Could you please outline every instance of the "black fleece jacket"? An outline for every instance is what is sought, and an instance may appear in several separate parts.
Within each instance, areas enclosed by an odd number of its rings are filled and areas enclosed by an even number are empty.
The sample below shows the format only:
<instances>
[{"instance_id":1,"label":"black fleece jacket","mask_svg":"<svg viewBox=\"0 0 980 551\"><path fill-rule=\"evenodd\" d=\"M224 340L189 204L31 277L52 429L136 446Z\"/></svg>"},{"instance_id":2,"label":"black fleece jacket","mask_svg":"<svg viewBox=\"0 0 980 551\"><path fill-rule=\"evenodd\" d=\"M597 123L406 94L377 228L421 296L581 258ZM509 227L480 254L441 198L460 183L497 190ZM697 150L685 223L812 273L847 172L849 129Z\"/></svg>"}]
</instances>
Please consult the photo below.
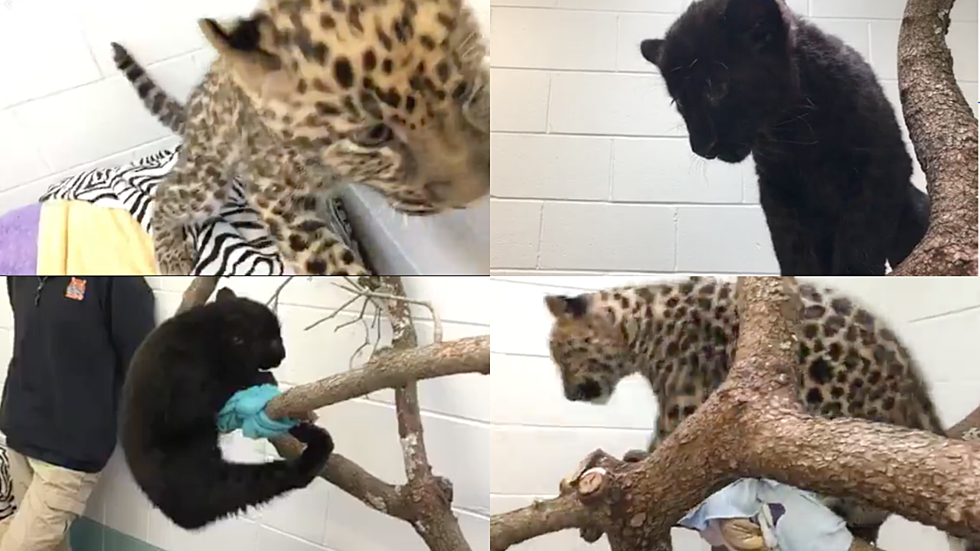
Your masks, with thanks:
<instances>
[{"instance_id":1,"label":"black fleece jacket","mask_svg":"<svg viewBox=\"0 0 980 551\"><path fill-rule=\"evenodd\" d=\"M7 276L7 288L14 316L14 347L0 405L0 429L6 437L8 446L21 454L69 469L91 473L103 470L115 447L119 393L132 356L138 346L155 325L155 302L153 294L143 277Z\"/></svg>"}]
</instances>

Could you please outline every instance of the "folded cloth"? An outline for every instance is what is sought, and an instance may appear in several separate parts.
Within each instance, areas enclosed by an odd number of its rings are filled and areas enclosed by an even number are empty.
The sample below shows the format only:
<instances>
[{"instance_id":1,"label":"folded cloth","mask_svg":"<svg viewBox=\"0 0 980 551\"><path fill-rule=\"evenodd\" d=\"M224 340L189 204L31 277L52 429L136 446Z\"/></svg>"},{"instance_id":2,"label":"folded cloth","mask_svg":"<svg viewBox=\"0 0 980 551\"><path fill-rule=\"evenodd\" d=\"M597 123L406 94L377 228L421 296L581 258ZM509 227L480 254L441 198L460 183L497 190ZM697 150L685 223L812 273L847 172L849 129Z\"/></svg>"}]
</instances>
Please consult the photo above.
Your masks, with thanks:
<instances>
[{"instance_id":1,"label":"folded cloth","mask_svg":"<svg viewBox=\"0 0 980 551\"><path fill-rule=\"evenodd\" d=\"M258 213L249 206L245 198L243 182L236 179L231 182L225 203L216 216L190 229L197 253L197 263L191 275L283 275L286 271L274 241L265 228ZM63 200L82 201L98 206L128 212L145 234L149 235L156 187L176 164L181 146L178 145L115 167L95 169L74 175L50 186L39 201ZM370 268L358 243L355 239L340 197L335 195L326 201L325 222L329 230L341 238L353 252L356 260ZM103 246L104 251L96 256L104 259L113 253L110 247ZM140 273L110 271L112 268L97 268L97 273ZM128 249L127 254L138 254L137 264L147 252L135 253ZM81 249L81 244L69 243L71 249ZM99 245L99 240L85 245L90 248ZM148 252L152 257L152 241L148 241ZM130 237L124 237L127 242L135 242ZM76 239L72 233L65 238Z\"/></svg>"},{"instance_id":2,"label":"folded cloth","mask_svg":"<svg viewBox=\"0 0 980 551\"><path fill-rule=\"evenodd\" d=\"M158 275L150 237L127 211L114 208L104 208L84 201L50 200L42 203L37 250L37 273L45 275L84 275L101 274Z\"/></svg>"},{"instance_id":3,"label":"folded cloth","mask_svg":"<svg viewBox=\"0 0 980 551\"><path fill-rule=\"evenodd\" d=\"M232 396L219 413L217 424L219 433L226 434L240 428L246 437L252 439L266 439L285 434L292 427L297 425L299 421L287 419L283 420L275 420L269 419L264 410L269 401L281 393L275 385L268 384L251 387L237 392Z\"/></svg>"},{"instance_id":4,"label":"folded cloth","mask_svg":"<svg viewBox=\"0 0 980 551\"><path fill-rule=\"evenodd\" d=\"M774 481L763 479L740 479L712 495L682 518L679 525L700 531L712 545L718 545L717 540L719 533L727 535L719 520L728 519L748 519L759 525L766 547L759 549L770 551L849 551L853 538L844 521L820 502L814 494Z\"/></svg>"},{"instance_id":5,"label":"folded cloth","mask_svg":"<svg viewBox=\"0 0 980 551\"><path fill-rule=\"evenodd\" d=\"M38 230L41 207L37 202L12 210L0 216L0 274L7 275L37 275Z\"/></svg>"}]
</instances>

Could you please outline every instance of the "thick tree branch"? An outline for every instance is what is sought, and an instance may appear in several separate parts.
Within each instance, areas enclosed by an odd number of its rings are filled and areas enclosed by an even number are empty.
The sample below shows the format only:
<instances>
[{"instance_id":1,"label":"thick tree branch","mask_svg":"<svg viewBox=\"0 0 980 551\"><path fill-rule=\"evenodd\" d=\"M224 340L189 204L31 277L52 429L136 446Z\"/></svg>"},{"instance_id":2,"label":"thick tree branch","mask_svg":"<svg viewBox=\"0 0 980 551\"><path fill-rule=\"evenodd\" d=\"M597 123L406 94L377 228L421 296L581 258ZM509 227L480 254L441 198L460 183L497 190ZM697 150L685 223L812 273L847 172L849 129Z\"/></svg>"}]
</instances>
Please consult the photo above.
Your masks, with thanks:
<instances>
[{"instance_id":1,"label":"thick tree branch","mask_svg":"<svg viewBox=\"0 0 980 551\"><path fill-rule=\"evenodd\" d=\"M469 551L470 547L451 508L452 494L446 491L445 480L433 475L427 454L416 380L410 380L403 387L395 388L396 412L399 436L401 440L407 480L404 491L416 515L416 520L412 524L416 531L432 551ZM418 340L410 314L409 301L426 306L433 315L435 344L440 344L442 332L441 322L430 304L404 300L404 289L399 277L382 277L369 283L370 295L383 300L393 328L392 350L396 352L418 346ZM489 356L486 366L489 372Z\"/></svg>"},{"instance_id":2,"label":"thick tree branch","mask_svg":"<svg viewBox=\"0 0 980 551\"><path fill-rule=\"evenodd\" d=\"M490 547L491 551L503 551L511 546L553 532L589 525L589 512L573 494L565 494L552 499L537 501L525 507L493 516L491 520L491 528Z\"/></svg>"},{"instance_id":3,"label":"thick tree branch","mask_svg":"<svg viewBox=\"0 0 980 551\"><path fill-rule=\"evenodd\" d=\"M216 287L220 276L196 276L183 293L181 302L178 307L176 314L182 313L195 306L206 303Z\"/></svg>"},{"instance_id":4,"label":"thick tree branch","mask_svg":"<svg viewBox=\"0 0 980 551\"><path fill-rule=\"evenodd\" d=\"M672 435L661 442L649 456L637 462L624 462L597 449L562 483L559 498L494 517L491 526L491 551L501 551L526 539L563 528L597 526L605 532L614 551L657 551L670 549L669 530L690 509L736 478L766 478L831 495L862 497L874 505L963 537L980 531L980 445L945 439L928 433L853 419L826 419L807 416L797 398L793 332L795 311L787 302L797 300L793 278L740 278L740 332L735 361L726 381ZM867 548L867 544L859 541L851 549Z\"/></svg>"},{"instance_id":5,"label":"thick tree branch","mask_svg":"<svg viewBox=\"0 0 980 551\"><path fill-rule=\"evenodd\" d=\"M978 154L978 133L977 120L955 80L952 57L945 40L950 22L950 12L955 0L908 0L900 30L898 49L898 73L900 96L904 115L916 155L926 177L931 206L930 227L925 237L912 253L893 273L897 275L978 275L977 210L978 184L977 172Z\"/></svg>"},{"instance_id":6,"label":"thick tree branch","mask_svg":"<svg viewBox=\"0 0 980 551\"><path fill-rule=\"evenodd\" d=\"M321 477L379 512L410 522L416 520L406 500L401 488L385 482L370 474L357 464L338 453L333 453ZM297 458L302 451L302 445L295 439L288 437L278 437L271 440L279 455L285 458Z\"/></svg>"},{"instance_id":7,"label":"thick tree branch","mask_svg":"<svg viewBox=\"0 0 980 551\"><path fill-rule=\"evenodd\" d=\"M405 350L389 350L372 358L360 368L339 373L314 382L288 389L269 403L265 412L270 418L299 417L306 412L368 394L384 388L398 388L413 380L420 380L465 373L490 374L489 336L477 336Z\"/></svg>"}]
</instances>

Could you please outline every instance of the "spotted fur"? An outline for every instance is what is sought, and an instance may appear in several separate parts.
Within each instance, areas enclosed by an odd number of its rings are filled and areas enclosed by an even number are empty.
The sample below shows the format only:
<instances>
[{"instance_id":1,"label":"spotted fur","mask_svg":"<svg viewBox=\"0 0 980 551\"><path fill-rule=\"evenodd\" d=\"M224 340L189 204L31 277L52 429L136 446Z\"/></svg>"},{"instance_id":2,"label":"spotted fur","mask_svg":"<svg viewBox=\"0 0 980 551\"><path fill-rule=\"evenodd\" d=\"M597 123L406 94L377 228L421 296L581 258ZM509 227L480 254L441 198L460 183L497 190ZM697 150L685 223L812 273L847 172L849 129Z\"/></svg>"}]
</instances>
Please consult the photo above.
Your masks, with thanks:
<instances>
[{"instance_id":1,"label":"spotted fur","mask_svg":"<svg viewBox=\"0 0 980 551\"><path fill-rule=\"evenodd\" d=\"M154 91L147 76L129 65L123 69L153 113L172 129L181 131L185 146L177 166L158 189L153 224L154 246L161 274L188 274L192 264L192 249L182 227L210 216L223 201L231 173L247 183L249 200L275 238L285 261L301 274L364 274L340 239L328 231L315 212L319 196L344 182L367 184L384 194L392 208L417 216L466 207L489 193L489 77L483 41L472 11L459 0L267 0L261 8L226 28L207 18L198 25L219 56L199 86L193 90L183 110L185 120L167 114L179 112L179 104Z\"/></svg>"},{"instance_id":2,"label":"spotted fur","mask_svg":"<svg viewBox=\"0 0 980 551\"><path fill-rule=\"evenodd\" d=\"M651 285L610 289L571 297L550 295L545 302L555 319L550 336L550 352L559 369L567 400L605 403L623 378L637 372L649 380L658 401L656 432L649 445L650 451L692 414L725 379L734 356L739 326L734 283L698 276L687 280ZM924 379L914 359L889 326L843 294L801 282L799 292L802 302L797 353L799 361L799 396L809 413L829 418L856 417L945 435ZM854 535L873 543L889 513L852 499L823 497L824 502L846 521Z\"/></svg>"}]
</instances>

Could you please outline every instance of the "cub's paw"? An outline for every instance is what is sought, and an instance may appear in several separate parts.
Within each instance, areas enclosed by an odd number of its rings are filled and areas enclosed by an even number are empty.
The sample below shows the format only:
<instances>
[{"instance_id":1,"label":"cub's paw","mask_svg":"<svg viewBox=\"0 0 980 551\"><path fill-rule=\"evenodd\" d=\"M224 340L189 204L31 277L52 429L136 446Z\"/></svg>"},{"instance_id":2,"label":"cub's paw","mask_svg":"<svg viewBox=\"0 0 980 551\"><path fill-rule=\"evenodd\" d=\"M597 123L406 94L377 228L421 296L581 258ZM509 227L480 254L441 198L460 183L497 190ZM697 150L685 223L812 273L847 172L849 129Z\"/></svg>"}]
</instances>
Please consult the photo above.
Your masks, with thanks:
<instances>
[{"instance_id":1,"label":"cub's paw","mask_svg":"<svg viewBox=\"0 0 980 551\"><path fill-rule=\"evenodd\" d=\"M363 276L367 276L371 275L369 271L359 263L354 262L346 265L335 266L331 275L344 275L356 277Z\"/></svg>"},{"instance_id":2,"label":"cub's paw","mask_svg":"<svg viewBox=\"0 0 980 551\"><path fill-rule=\"evenodd\" d=\"M160 275L191 275L194 265L194 253L193 242L189 239L184 237L180 228L163 232L158 231L154 235L154 252Z\"/></svg>"},{"instance_id":3,"label":"cub's paw","mask_svg":"<svg viewBox=\"0 0 980 551\"><path fill-rule=\"evenodd\" d=\"M278 386L278 383L274 375L269 371L258 371L254 379L254 385L256 386L268 384L275 386Z\"/></svg>"},{"instance_id":4,"label":"cub's paw","mask_svg":"<svg viewBox=\"0 0 980 551\"><path fill-rule=\"evenodd\" d=\"M645 459L649 454L647 450L632 449L626 452L623 457L623 462L639 462Z\"/></svg>"},{"instance_id":5,"label":"cub's paw","mask_svg":"<svg viewBox=\"0 0 980 551\"><path fill-rule=\"evenodd\" d=\"M307 484L324 469L334 448L334 443L330 434L324 429L312 423L302 422L290 429L289 433L298 440L307 446L297 461L299 471L303 474Z\"/></svg>"}]
</instances>

